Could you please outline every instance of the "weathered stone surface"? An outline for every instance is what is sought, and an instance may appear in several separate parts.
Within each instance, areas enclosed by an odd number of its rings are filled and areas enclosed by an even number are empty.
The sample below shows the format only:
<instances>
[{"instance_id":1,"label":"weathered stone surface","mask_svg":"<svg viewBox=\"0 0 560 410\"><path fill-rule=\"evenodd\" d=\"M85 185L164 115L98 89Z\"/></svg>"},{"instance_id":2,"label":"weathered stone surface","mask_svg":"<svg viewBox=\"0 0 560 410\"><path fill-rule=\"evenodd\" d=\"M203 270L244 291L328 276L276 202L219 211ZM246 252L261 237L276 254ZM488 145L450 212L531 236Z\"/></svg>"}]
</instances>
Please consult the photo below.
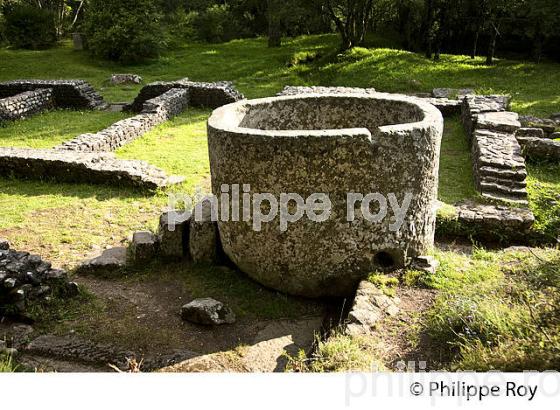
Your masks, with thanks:
<instances>
[{"instance_id":1,"label":"weathered stone surface","mask_svg":"<svg viewBox=\"0 0 560 410\"><path fill-rule=\"evenodd\" d=\"M543 138L546 136L545 135L544 131L540 128L519 128L516 132L516 137L527 138Z\"/></svg>"},{"instance_id":2,"label":"weathered stone surface","mask_svg":"<svg viewBox=\"0 0 560 410\"><path fill-rule=\"evenodd\" d=\"M439 266L439 262L432 256L419 256L413 260L411 267L414 270L424 272L431 274L435 274Z\"/></svg>"},{"instance_id":3,"label":"weathered stone surface","mask_svg":"<svg viewBox=\"0 0 560 410\"><path fill-rule=\"evenodd\" d=\"M219 325L235 323L236 319L233 311L222 303L212 298L204 298L200 299L197 299L183 306L181 310L181 315L182 319L193 323L205 325Z\"/></svg>"},{"instance_id":4,"label":"weathered stone surface","mask_svg":"<svg viewBox=\"0 0 560 410\"><path fill-rule=\"evenodd\" d=\"M130 247L130 256L132 264L137 264L147 262L153 260L156 256L158 249L158 243L157 238L152 232L146 231L140 231L134 233Z\"/></svg>"},{"instance_id":5,"label":"weathered stone surface","mask_svg":"<svg viewBox=\"0 0 560 410\"><path fill-rule=\"evenodd\" d=\"M141 76L134 74L112 74L110 80L111 84L115 85L130 84L138 84L142 83L143 80Z\"/></svg>"},{"instance_id":6,"label":"weathered stone surface","mask_svg":"<svg viewBox=\"0 0 560 410\"><path fill-rule=\"evenodd\" d=\"M67 336L43 335L30 342L26 347L25 352L43 356L72 360L77 360L81 362L106 366L112 364L118 367L122 370L126 370L127 366L127 358L132 358L135 356L133 352L121 350L107 344L98 344L88 340ZM106 371L109 371L109 367L106 367Z\"/></svg>"},{"instance_id":7,"label":"weathered stone surface","mask_svg":"<svg viewBox=\"0 0 560 410\"><path fill-rule=\"evenodd\" d=\"M0 99L0 122L5 121L21 119L40 112L47 109L51 108L53 104L52 97L52 89L38 89L36 90L24 92L7 98Z\"/></svg>"},{"instance_id":8,"label":"weathered stone surface","mask_svg":"<svg viewBox=\"0 0 560 410\"><path fill-rule=\"evenodd\" d=\"M106 153L104 154L20 148L0 148L0 175L7 176L14 176L27 179L50 179L61 182L69 182L101 184L132 187L147 190L155 190L181 182L182 178L166 176L165 172L143 161L117 159L114 155Z\"/></svg>"},{"instance_id":9,"label":"weathered stone surface","mask_svg":"<svg viewBox=\"0 0 560 410\"><path fill-rule=\"evenodd\" d=\"M163 213L160 218L158 235L160 244L160 255L165 258L181 258L189 254L189 238L190 214L177 210Z\"/></svg>"},{"instance_id":10,"label":"weathered stone surface","mask_svg":"<svg viewBox=\"0 0 560 410\"><path fill-rule=\"evenodd\" d=\"M73 139L62 144L54 149L61 150L96 152L113 151L129 143L142 135L157 125L162 123L179 114L187 108L189 101L189 95L188 90L182 89L172 89L159 96L145 102L144 107L141 114L116 122L109 127L95 134L83 134Z\"/></svg>"},{"instance_id":11,"label":"weathered stone surface","mask_svg":"<svg viewBox=\"0 0 560 410\"><path fill-rule=\"evenodd\" d=\"M305 217L287 227L286 232L279 232L279 216L264 225L260 231L255 231L250 223L218 222L222 247L229 258L244 272L266 286L293 294L311 297L351 295L360 280L379 267L381 261L388 260L392 268L403 266L408 258L424 254L433 245L440 145L443 126L442 115L435 107L416 98L378 93L369 95L349 94L301 95L240 102L216 110L208 122L209 146L213 193L219 197L222 184L250 184L250 194L270 193L279 199L281 193L297 193L305 199L314 193L327 193L332 204L332 214L326 222L316 223ZM412 194L413 199L404 224L398 232L392 231L393 222L389 216L379 223L368 221L357 211L353 223L347 221L347 192L394 194L402 204L406 193Z\"/></svg>"},{"instance_id":12,"label":"weathered stone surface","mask_svg":"<svg viewBox=\"0 0 560 410\"><path fill-rule=\"evenodd\" d=\"M40 89L52 89L53 103L55 107L62 108L104 109L107 105L99 94L86 82L82 80L13 80L15 81L0 82L0 98L4 98L25 92Z\"/></svg>"},{"instance_id":13,"label":"weathered stone surface","mask_svg":"<svg viewBox=\"0 0 560 410\"><path fill-rule=\"evenodd\" d=\"M313 94L348 94L371 95L376 93L376 89L372 88L342 87L303 86L287 86L276 96L287 96ZM432 98L429 94L425 97L417 96L416 97L435 106L439 109L443 116L451 116L460 113L462 102L457 99L453 100L448 98Z\"/></svg>"},{"instance_id":14,"label":"weathered stone surface","mask_svg":"<svg viewBox=\"0 0 560 410\"><path fill-rule=\"evenodd\" d=\"M0 249L0 316L6 313L24 313L29 301L46 299L53 291L62 296L74 296L77 292L77 285L69 281L66 272L52 268L49 262L43 261L41 257L24 252L19 252L12 249Z\"/></svg>"},{"instance_id":15,"label":"weathered stone surface","mask_svg":"<svg viewBox=\"0 0 560 410\"><path fill-rule=\"evenodd\" d=\"M556 121L553 119L544 119L529 115L520 116L520 122L522 123L523 127L538 128L542 129L545 134L545 137L550 134L555 132L558 129L560 129L560 122Z\"/></svg>"},{"instance_id":16,"label":"weathered stone surface","mask_svg":"<svg viewBox=\"0 0 560 410\"><path fill-rule=\"evenodd\" d=\"M560 142L552 140L552 139L524 137L518 135L517 140L522 147L523 154L529 158L539 160L560 161Z\"/></svg>"},{"instance_id":17,"label":"weathered stone surface","mask_svg":"<svg viewBox=\"0 0 560 410\"><path fill-rule=\"evenodd\" d=\"M288 363L287 354L293 357L297 357L300 351L310 352L317 337L320 335L322 323L322 317L316 317L307 319L274 321L259 331L252 344L246 348L242 359L248 371L265 373L276 372L281 372L285 370Z\"/></svg>"},{"instance_id":18,"label":"weathered stone surface","mask_svg":"<svg viewBox=\"0 0 560 410\"><path fill-rule=\"evenodd\" d=\"M517 113L504 111L505 112L488 112L479 114L477 118L477 129L483 129L496 132L510 133L514 133L521 127L521 123L518 120L519 117Z\"/></svg>"},{"instance_id":19,"label":"weathered stone surface","mask_svg":"<svg viewBox=\"0 0 560 410\"><path fill-rule=\"evenodd\" d=\"M476 185L482 196L492 199L502 200L527 205L526 174L525 160L521 154L521 148L513 134L497 133L485 130L475 131L472 140L472 147L473 167Z\"/></svg>"},{"instance_id":20,"label":"weathered stone surface","mask_svg":"<svg viewBox=\"0 0 560 410\"><path fill-rule=\"evenodd\" d=\"M464 89L442 88L434 88L431 95L435 98L439 98L452 99L450 98L461 99L468 95L474 95L474 89Z\"/></svg>"},{"instance_id":21,"label":"weathered stone surface","mask_svg":"<svg viewBox=\"0 0 560 410\"><path fill-rule=\"evenodd\" d=\"M214 83L194 82L186 78L181 80L170 82L155 82L144 86L132 104L125 109L135 112L141 112L144 108L144 104L146 101L159 96L172 89L176 88L188 90L190 105L194 107L201 107L216 108L226 104L232 103L244 99L243 95L235 89L231 82L218 82Z\"/></svg>"},{"instance_id":22,"label":"weathered stone surface","mask_svg":"<svg viewBox=\"0 0 560 410\"><path fill-rule=\"evenodd\" d=\"M376 324L386 316L396 316L400 311L398 305L401 301L397 298L393 298L386 295L381 290L371 283L367 281L361 281L358 287L352 308L348 316L348 322L346 328L346 333L354 336L371 334L375 330Z\"/></svg>"},{"instance_id":23,"label":"weathered stone surface","mask_svg":"<svg viewBox=\"0 0 560 410\"><path fill-rule=\"evenodd\" d=\"M119 271L126 266L127 258L127 248L123 247L115 247L103 251L101 255L90 260L84 262L76 269L80 273L92 274L99 273L110 273Z\"/></svg>"},{"instance_id":24,"label":"weathered stone surface","mask_svg":"<svg viewBox=\"0 0 560 410\"><path fill-rule=\"evenodd\" d=\"M8 250L10 247L9 241L3 238L0 238L0 250Z\"/></svg>"},{"instance_id":25,"label":"weathered stone surface","mask_svg":"<svg viewBox=\"0 0 560 410\"><path fill-rule=\"evenodd\" d=\"M515 137L521 125L517 113L506 112L510 99L506 96L466 96L463 101L461 117L465 128L471 140L471 145L475 182L478 190L483 196L493 200L506 201L521 204L527 204L526 179L527 175L524 158L522 156L521 148ZM520 133L528 132L525 130Z\"/></svg>"},{"instance_id":26,"label":"weathered stone surface","mask_svg":"<svg viewBox=\"0 0 560 410\"><path fill-rule=\"evenodd\" d=\"M195 207L195 211L190 220L189 231L189 249L191 258L194 263L212 264L218 261L218 250L219 242L218 227L216 222L212 220L212 206L209 200L203 200L200 204ZM196 209L198 207L200 210L198 213Z\"/></svg>"},{"instance_id":27,"label":"weathered stone surface","mask_svg":"<svg viewBox=\"0 0 560 410\"><path fill-rule=\"evenodd\" d=\"M467 232L474 233L479 238L499 239L505 242L522 242L531 229L536 219L530 209L526 208L513 208L502 206L484 205L473 203L468 203L460 205L456 209L457 221L465 228Z\"/></svg>"},{"instance_id":28,"label":"weathered stone surface","mask_svg":"<svg viewBox=\"0 0 560 410\"><path fill-rule=\"evenodd\" d=\"M289 96L311 94L358 94L367 95L376 93L376 89L372 88L344 87L334 87L312 86L287 86L276 96Z\"/></svg>"}]
</instances>

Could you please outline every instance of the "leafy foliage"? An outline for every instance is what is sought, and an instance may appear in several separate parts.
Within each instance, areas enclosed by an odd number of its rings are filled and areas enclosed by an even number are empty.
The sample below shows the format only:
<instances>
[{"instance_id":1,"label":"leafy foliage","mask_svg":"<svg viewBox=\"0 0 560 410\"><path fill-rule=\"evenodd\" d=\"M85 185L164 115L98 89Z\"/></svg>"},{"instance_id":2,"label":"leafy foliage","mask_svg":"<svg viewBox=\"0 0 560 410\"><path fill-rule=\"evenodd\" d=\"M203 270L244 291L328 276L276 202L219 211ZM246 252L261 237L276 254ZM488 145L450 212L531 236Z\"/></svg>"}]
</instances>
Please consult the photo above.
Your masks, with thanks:
<instances>
[{"instance_id":1,"label":"leafy foliage","mask_svg":"<svg viewBox=\"0 0 560 410\"><path fill-rule=\"evenodd\" d=\"M95 56L124 63L135 63L143 61L149 58L157 57L165 47L164 35L161 25L161 15L156 4L150 0L90 0L84 28L87 35L87 42L90 50Z\"/></svg>"},{"instance_id":2,"label":"leafy foliage","mask_svg":"<svg viewBox=\"0 0 560 410\"><path fill-rule=\"evenodd\" d=\"M52 46L57 40L53 13L48 10L38 8L23 4L10 3L2 4L2 13L4 17L4 35L9 44L14 48L33 49L43 49Z\"/></svg>"}]
</instances>

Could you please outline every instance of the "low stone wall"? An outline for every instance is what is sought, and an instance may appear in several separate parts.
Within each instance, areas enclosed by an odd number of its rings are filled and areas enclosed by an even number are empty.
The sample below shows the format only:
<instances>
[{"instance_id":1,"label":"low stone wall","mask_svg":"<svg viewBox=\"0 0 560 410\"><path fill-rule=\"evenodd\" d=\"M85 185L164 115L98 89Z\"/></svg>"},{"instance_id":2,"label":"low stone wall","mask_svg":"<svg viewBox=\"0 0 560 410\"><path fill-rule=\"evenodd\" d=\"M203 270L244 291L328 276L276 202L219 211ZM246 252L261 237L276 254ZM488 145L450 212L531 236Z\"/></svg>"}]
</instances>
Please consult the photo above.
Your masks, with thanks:
<instances>
[{"instance_id":1,"label":"low stone wall","mask_svg":"<svg viewBox=\"0 0 560 410\"><path fill-rule=\"evenodd\" d=\"M139 137L157 125L162 123L182 112L187 108L189 101L189 91L185 89L171 89L165 93L144 103L144 107L141 114L117 122L106 129L94 134L83 134L55 148L59 150L97 152L102 152L113 151Z\"/></svg>"},{"instance_id":2,"label":"low stone wall","mask_svg":"<svg viewBox=\"0 0 560 410\"><path fill-rule=\"evenodd\" d=\"M438 221L437 234L442 237L449 236L454 236L465 237L481 241L497 241L503 244L519 244L528 243L532 236L532 227L536 219L530 209L526 208L512 208L504 206L487 205L474 203L466 203L455 207L455 214L451 217L446 217L438 216Z\"/></svg>"},{"instance_id":3,"label":"low stone wall","mask_svg":"<svg viewBox=\"0 0 560 410\"><path fill-rule=\"evenodd\" d=\"M142 88L139 94L133 102L133 103L125 107L126 110L134 112L140 112L144 109L144 105L147 101L159 96L174 88L185 89L189 91L189 97L190 105L197 107L217 108L224 105L238 101L243 99L244 97L240 92L236 90L231 82L219 82L213 83L197 82L193 82L187 79L184 79L172 82L157 82L151 83Z\"/></svg>"},{"instance_id":4,"label":"low stone wall","mask_svg":"<svg viewBox=\"0 0 560 410\"><path fill-rule=\"evenodd\" d=\"M143 161L135 160L121 160L110 154L100 154L20 148L0 148L0 176L14 176L26 179L53 180L61 182L100 184L107 184L119 186L125 186L149 190L155 190L183 181L177 177L168 177L165 172Z\"/></svg>"},{"instance_id":5,"label":"low stone wall","mask_svg":"<svg viewBox=\"0 0 560 410\"><path fill-rule=\"evenodd\" d=\"M47 109L52 106L53 101L52 96L52 89L36 89L38 90L24 92L13 96L2 99L0 99L0 121L5 120L17 120L37 113Z\"/></svg>"},{"instance_id":6,"label":"low stone wall","mask_svg":"<svg viewBox=\"0 0 560 410\"><path fill-rule=\"evenodd\" d=\"M15 81L0 82L0 98L4 98L25 92L48 88L52 89L53 99L54 106L62 108L93 109L102 109L107 106L103 99L93 88L90 84L82 80L13 80Z\"/></svg>"},{"instance_id":7,"label":"low stone wall","mask_svg":"<svg viewBox=\"0 0 560 410\"><path fill-rule=\"evenodd\" d=\"M544 131L540 128L520 128L516 134L516 138L522 148L523 153L527 158L535 160L560 161L560 142L549 139L544 137Z\"/></svg>"},{"instance_id":8,"label":"low stone wall","mask_svg":"<svg viewBox=\"0 0 560 410\"><path fill-rule=\"evenodd\" d=\"M506 96L479 96L469 95L464 98L462 108L462 121L471 141L474 177L476 186L482 196L493 200L506 201L526 205L528 196L526 188L527 171L521 148L515 137L515 133L520 127L517 114L507 111L510 99Z\"/></svg>"}]
</instances>

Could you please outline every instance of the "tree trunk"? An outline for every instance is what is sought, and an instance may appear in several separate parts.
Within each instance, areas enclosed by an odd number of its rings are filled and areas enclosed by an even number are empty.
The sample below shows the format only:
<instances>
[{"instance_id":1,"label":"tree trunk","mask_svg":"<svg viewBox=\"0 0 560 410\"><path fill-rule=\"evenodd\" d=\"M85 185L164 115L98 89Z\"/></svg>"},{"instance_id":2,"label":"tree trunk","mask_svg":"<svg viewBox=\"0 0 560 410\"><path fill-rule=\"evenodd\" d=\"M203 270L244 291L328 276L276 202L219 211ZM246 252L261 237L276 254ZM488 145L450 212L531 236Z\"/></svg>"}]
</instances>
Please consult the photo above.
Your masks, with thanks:
<instances>
[{"instance_id":1,"label":"tree trunk","mask_svg":"<svg viewBox=\"0 0 560 410\"><path fill-rule=\"evenodd\" d=\"M486 65L492 65L494 64L494 60L498 31L496 27L492 23L491 28L492 26L491 37L489 44L486 61Z\"/></svg>"},{"instance_id":2,"label":"tree trunk","mask_svg":"<svg viewBox=\"0 0 560 410\"><path fill-rule=\"evenodd\" d=\"M281 29L281 19L279 15L279 10L277 2L279 0L268 0L268 8L267 12L268 20L268 47L281 47L281 40L282 36Z\"/></svg>"},{"instance_id":3,"label":"tree trunk","mask_svg":"<svg viewBox=\"0 0 560 410\"><path fill-rule=\"evenodd\" d=\"M471 59L475 59L477 52L479 36L479 29L477 29L475 33L473 44L473 47L471 53Z\"/></svg>"}]
</instances>

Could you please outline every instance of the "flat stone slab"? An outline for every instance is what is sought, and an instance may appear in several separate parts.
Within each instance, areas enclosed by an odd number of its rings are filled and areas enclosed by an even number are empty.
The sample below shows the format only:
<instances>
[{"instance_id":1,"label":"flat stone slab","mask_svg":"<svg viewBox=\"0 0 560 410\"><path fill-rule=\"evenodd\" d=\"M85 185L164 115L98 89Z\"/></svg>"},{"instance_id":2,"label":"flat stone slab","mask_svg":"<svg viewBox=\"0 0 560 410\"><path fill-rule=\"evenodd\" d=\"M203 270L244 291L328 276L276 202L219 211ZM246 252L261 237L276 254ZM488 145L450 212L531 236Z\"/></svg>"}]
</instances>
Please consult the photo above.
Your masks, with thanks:
<instances>
[{"instance_id":1,"label":"flat stone slab","mask_svg":"<svg viewBox=\"0 0 560 410\"><path fill-rule=\"evenodd\" d=\"M368 281L361 281L358 287L352 308L348 316L348 322L346 328L346 333L355 336L370 334L375 331L376 324L387 316L397 316L400 310L398 306L401 300L386 295L378 288L373 284Z\"/></svg>"},{"instance_id":2,"label":"flat stone slab","mask_svg":"<svg viewBox=\"0 0 560 410\"><path fill-rule=\"evenodd\" d=\"M117 271L122 269L126 266L127 258L127 248L123 247L115 247L103 251L101 255L92 259L83 262L76 270L80 273L96 273L100 272L104 273Z\"/></svg>"},{"instance_id":3,"label":"flat stone slab","mask_svg":"<svg viewBox=\"0 0 560 410\"><path fill-rule=\"evenodd\" d=\"M182 182L183 178L179 177L170 177L162 170L151 165L144 161L134 160L121 160L110 154L83 153L40 149L18 148L0 148L0 175L9 176L15 176L26 179L53 180L60 182L84 183L125 186L152 191Z\"/></svg>"},{"instance_id":4,"label":"flat stone slab","mask_svg":"<svg viewBox=\"0 0 560 410\"><path fill-rule=\"evenodd\" d=\"M519 116L517 113L504 111L505 112L490 112L482 113L477 116L477 129L484 129L497 132L514 133L521 127L521 123L519 121Z\"/></svg>"},{"instance_id":5,"label":"flat stone slab","mask_svg":"<svg viewBox=\"0 0 560 410\"><path fill-rule=\"evenodd\" d=\"M320 334L322 323L321 317L290 321L289 320L274 322L267 326L258 333L254 341L254 345L249 346L243 356L243 362L249 371L265 373L284 371L288 363L287 354L294 357L302 350L308 354L316 339Z\"/></svg>"}]
</instances>

